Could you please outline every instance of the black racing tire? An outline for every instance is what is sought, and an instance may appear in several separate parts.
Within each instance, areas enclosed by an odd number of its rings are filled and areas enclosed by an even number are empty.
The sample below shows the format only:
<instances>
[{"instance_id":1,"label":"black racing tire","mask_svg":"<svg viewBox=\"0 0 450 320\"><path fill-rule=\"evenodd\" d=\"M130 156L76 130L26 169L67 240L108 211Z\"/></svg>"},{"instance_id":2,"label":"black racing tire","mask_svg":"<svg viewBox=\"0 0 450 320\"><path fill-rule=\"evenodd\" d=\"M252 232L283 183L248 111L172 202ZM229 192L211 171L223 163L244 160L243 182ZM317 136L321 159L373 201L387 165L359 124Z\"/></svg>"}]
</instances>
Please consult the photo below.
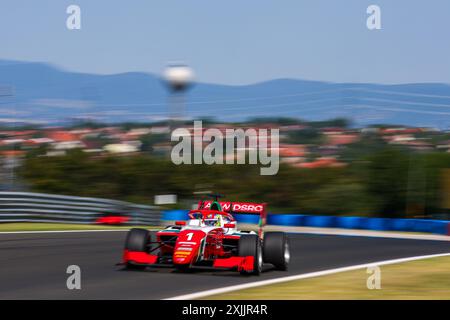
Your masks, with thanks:
<instances>
[{"instance_id":1,"label":"black racing tire","mask_svg":"<svg viewBox=\"0 0 450 320\"><path fill-rule=\"evenodd\" d=\"M245 271L241 271L241 274L248 274L259 275L262 271L263 261L262 252L261 241L257 235L242 235L239 240L238 249L238 256L254 256L254 270L250 272Z\"/></svg>"},{"instance_id":2,"label":"black racing tire","mask_svg":"<svg viewBox=\"0 0 450 320\"><path fill-rule=\"evenodd\" d=\"M263 245L263 252L264 262L272 264L277 270L287 271L290 259L290 248L289 239L287 234L283 232L267 232L264 234Z\"/></svg>"},{"instance_id":3,"label":"black racing tire","mask_svg":"<svg viewBox=\"0 0 450 320\"><path fill-rule=\"evenodd\" d=\"M150 251L151 234L147 229L132 228L128 233L126 238L125 245L125 249L131 251L146 252ZM145 269L145 266L135 264L128 262L126 266L129 269Z\"/></svg>"},{"instance_id":4,"label":"black racing tire","mask_svg":"<svg viewBox=\"0 0 450 320\"><path fill-rule=\"evenodd\" d=\"M149 243L151 239L151 236L149 231L145 229L135 228L133 228L128 232L127 237L125 243L125 249L131 251L148 252L149 250Z\"/></svg>"}]
</instances>

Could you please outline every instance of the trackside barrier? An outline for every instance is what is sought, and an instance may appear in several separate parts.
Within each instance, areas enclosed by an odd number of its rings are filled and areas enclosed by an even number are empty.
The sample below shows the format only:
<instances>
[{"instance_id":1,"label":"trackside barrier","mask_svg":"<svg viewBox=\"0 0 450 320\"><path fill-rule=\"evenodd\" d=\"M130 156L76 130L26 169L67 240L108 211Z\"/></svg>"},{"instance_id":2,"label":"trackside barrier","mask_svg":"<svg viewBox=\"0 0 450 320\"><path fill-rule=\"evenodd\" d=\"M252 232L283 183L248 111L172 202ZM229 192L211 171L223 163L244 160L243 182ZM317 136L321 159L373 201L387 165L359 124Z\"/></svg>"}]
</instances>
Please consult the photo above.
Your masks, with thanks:
<instances>
[{"instance_id":1,"label":"trackside barrier","mask_svg":"<svg viewBox=\"0 0 450 320\"><path fill-rule=\"evenodd\" d=\"M161 221L161 210L157 207L153 206L141 205L127 202L108 199L71 196L56 195L40 193L18 192L0 192L0 223L13 222L51 222L66 223L89 224L95 223L98 218L106 216L124 216L130 218L125 224L142 225L159 225Z\"/></svg>"},{"instance_id":2,"label":"trackside barrier","mask_svg":"<svg viewBox=\"0 0 450 320\"><path fill-rule=\"evenodd\" d=\"M167 210L162 212L162 220L164 221L187 220L189 219L188 214L189 211L187 210Z\"/></svg>"},{"instance_id":3,"label":"trackside barrier","mask_svg":"<svg viewBox=\"0 0 450 320\"><path fill-rule=\"evenodd\" d=\"M329 228L359 229L385 231L419 232L437 234L450 235L450 221L444 220L410 219L379 218L355 217L320 216L293 214L267 214L267 225L312 227ZM181 220L188 220L187 210L170 210L162 212L162 220L168 221ZM238 222L258 224L258 216L238 214L233 215Z\"/></svg>"}]
</instances>

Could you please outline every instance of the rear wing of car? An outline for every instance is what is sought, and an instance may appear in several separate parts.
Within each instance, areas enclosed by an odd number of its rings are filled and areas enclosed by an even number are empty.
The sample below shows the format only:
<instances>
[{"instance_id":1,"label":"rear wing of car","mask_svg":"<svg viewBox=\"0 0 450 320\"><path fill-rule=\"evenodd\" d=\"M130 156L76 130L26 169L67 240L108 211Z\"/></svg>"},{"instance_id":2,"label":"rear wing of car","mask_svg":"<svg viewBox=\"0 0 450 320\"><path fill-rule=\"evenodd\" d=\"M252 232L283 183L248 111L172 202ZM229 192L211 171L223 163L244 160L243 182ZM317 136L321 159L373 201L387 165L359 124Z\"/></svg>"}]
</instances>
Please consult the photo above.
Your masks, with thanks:
<instances>
[{"instance_id":1,"label":"rear wing of car","mask_svg":"<svg viewBox=\"0 0 450 320\"><path fill-rule=\"evenodd\" d=\"M217 202L221 205L222 211L232 214L240 214L259 215L259 231L261 237L262 235L262 229L266 222L266 207L267 207L266 203L261 203L239 202ZM204 201L200 201L198 209L210 209L215 201L208 200Z\"/></svg>"}]
</instances>

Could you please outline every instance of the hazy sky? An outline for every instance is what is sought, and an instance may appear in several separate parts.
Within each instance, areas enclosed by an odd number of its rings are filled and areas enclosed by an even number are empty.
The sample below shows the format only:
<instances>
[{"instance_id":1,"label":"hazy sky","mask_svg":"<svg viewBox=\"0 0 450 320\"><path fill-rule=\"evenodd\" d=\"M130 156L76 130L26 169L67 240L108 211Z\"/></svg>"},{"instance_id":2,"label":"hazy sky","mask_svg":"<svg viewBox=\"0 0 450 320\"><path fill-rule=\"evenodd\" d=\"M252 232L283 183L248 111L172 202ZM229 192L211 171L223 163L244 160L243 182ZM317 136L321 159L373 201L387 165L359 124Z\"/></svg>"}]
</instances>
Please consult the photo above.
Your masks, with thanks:
<instances>
[{"instance_id":1,"label":"hazy sky","mask_svg":"<svg viewBox=\"0 0 450 320\"><path fill-rule=\"evenodd\" d=\"M178 60L186 62L194 68L198 81L232 84L243 84L278 78L296 78L346 82L352 81L389 83L412 82L450 82L450 0L327 0L244 0L213 1L209 0L140 0L124 1L102 0L0 0L0 59L8 59L49 62L72 71L109 74L128 71L161 72L168 61ZM366 26L366 9L371 3L381 6L382 30L369 31ZM67 30L66 25L66 7L74 3L81 7L82 30Z\"/></svg>"}]
</instances>

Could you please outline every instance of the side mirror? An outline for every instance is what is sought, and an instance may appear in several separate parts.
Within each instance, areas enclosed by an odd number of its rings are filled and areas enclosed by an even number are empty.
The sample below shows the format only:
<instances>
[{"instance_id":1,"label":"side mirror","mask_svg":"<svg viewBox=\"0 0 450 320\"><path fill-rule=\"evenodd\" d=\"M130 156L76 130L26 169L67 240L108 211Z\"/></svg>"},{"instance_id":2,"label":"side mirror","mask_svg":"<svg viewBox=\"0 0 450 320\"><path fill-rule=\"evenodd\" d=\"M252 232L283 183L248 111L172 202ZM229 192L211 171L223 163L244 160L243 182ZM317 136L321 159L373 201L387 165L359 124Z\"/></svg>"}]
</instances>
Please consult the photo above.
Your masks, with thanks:
<instances>
[{"instance_id":1,"label":"side mirror","mask_svg":"<svg viewBox=\"0 0 450 320\"><path fill-rule=\"evenodd\" d=\"M180 226L185 226L186 225L186 221L177 221L176 220L175 225Z\"/></svg>"},{"instance_id":2,"label":"side mirror","mask_svg":"<svg viewBox=\"0 0 450 320\"><path fill-rule=\"evenodd\" d=\"M235 224L231 223L226 223L225 225L224 223L224 228L235 228Z\"/></svg>"}]
</instances>

